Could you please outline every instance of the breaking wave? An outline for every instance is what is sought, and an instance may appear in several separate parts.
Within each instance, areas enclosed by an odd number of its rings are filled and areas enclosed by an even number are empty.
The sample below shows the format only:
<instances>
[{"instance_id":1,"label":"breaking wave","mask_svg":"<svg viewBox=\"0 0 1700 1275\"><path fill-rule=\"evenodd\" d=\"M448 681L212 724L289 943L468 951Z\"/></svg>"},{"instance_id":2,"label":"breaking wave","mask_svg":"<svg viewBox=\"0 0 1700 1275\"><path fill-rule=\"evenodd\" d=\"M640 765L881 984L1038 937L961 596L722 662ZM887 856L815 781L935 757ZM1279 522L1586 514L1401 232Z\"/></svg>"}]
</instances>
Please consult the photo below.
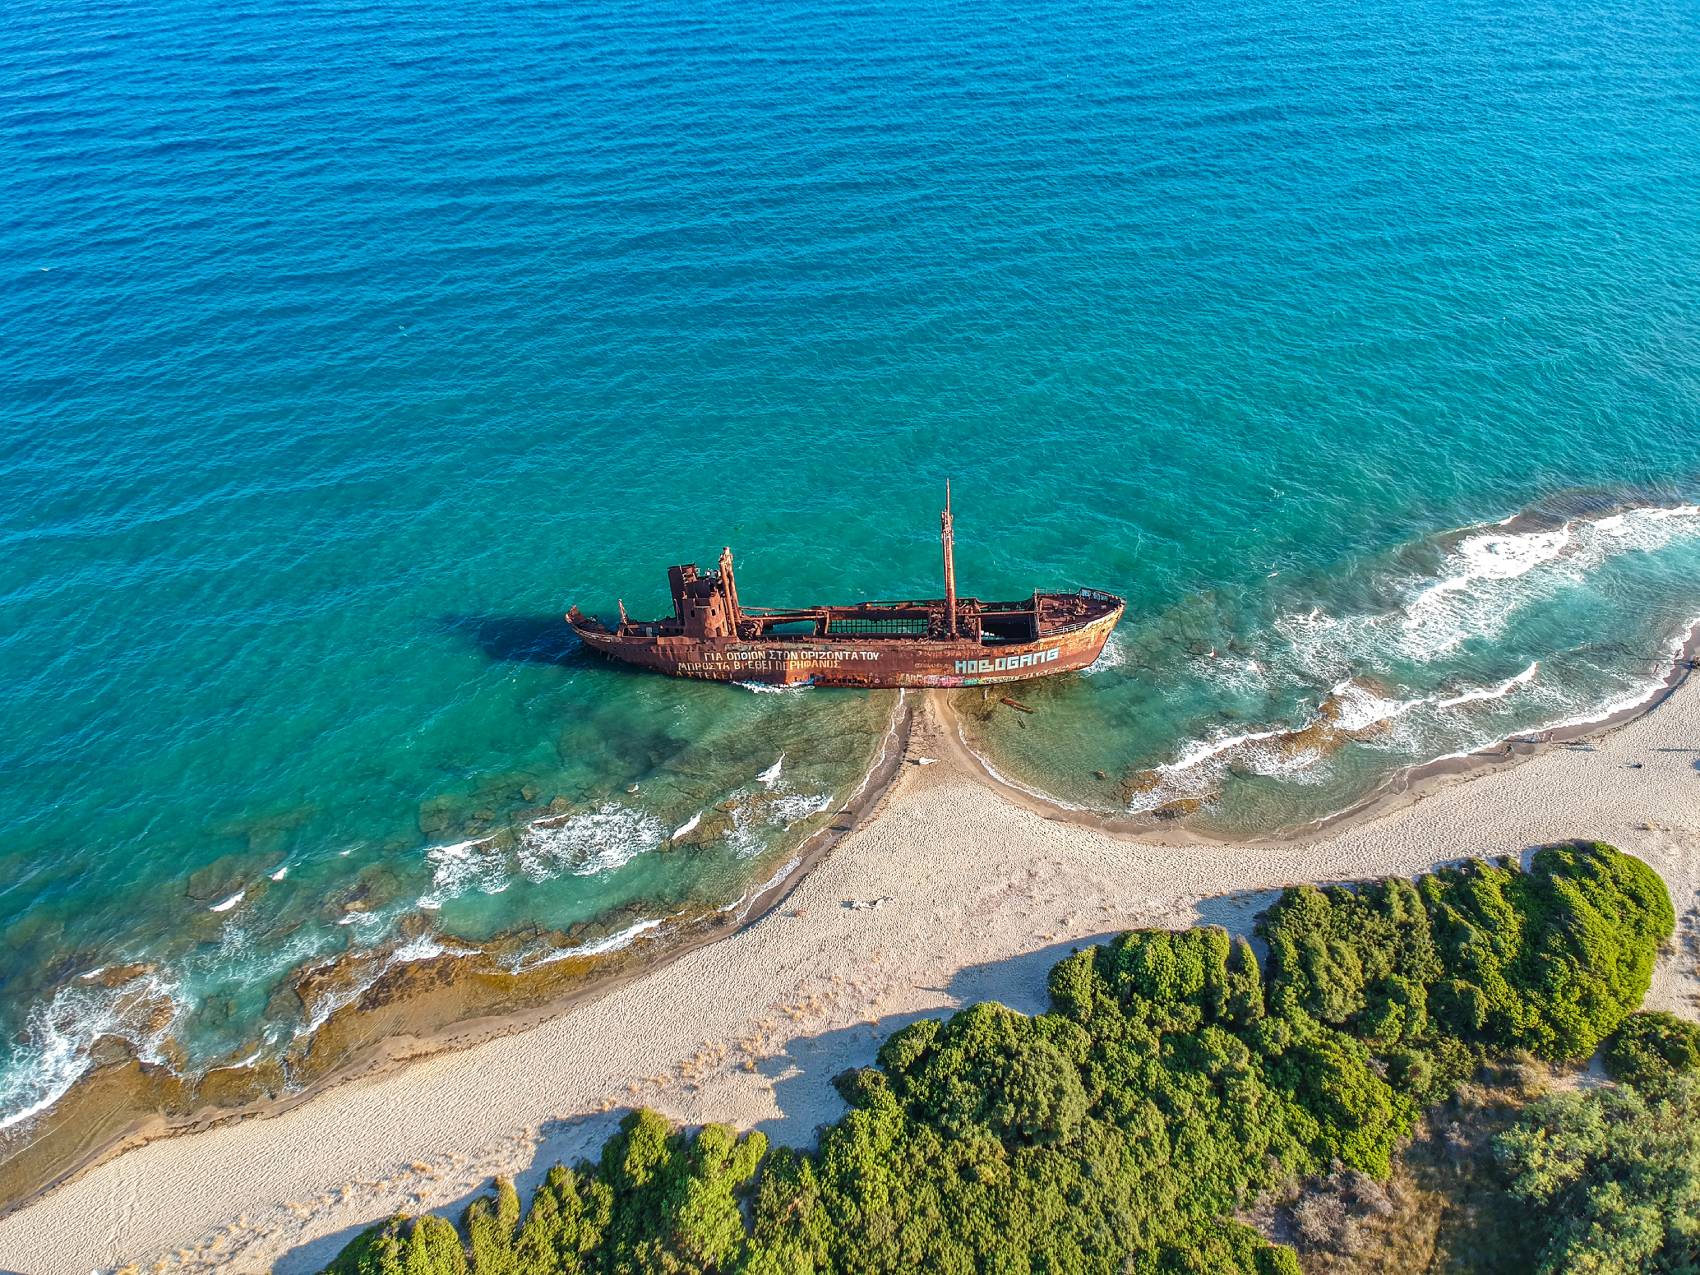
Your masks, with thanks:
<instances>
[{"instance_id":1,"label":"breaking wave","mask_svg":"<svg viewBox=\"0 0 1700 1275\"><path fill-rule=\"evenodd\" d=\"M1287 645L1289 658L1305 673L1331 682L1361 667L1398 662L1430 664L1458 654L1472 644L1498 637L1530 604L1553 599L1563 591L1584 585L1602 567L1625 554L1654 552L1680 539L1700 538L1700 504L1634 507L1593 518L1576 518L1519 532L1516 527L1533 519L1521 514L1488 526L1464 529L1437 539L1443 553L1437 568L1420 574L1395 572L1386 584L1397 604L1388 611L1335 615L1318 606L1277 616L1273 628Z\"/></svg>"},{"instance_id":2,"label":"breaking wave","mask_svg":"<svg viewBox=\"0 0 1700 1275\"><path fill-rule=\"evenodd\" d=\"M594 810L555 819L541 820L528 825L519 836L517 858L521 871L532 881L544 881L565 872L583 877L613 871L641 854L658 848L667 837L659 818L645 811L615 802L605 802Z\"/></svg>"},{"instance_id":3,"label":"breaking wave","mask_svg":"<svg viewBox=\"0 0 1700 1275\"><path fill-rule=\"evenodd\" d=\"M1095 661L1084 670L1083 674L1088 676L1110 671L1126 664L1128 658L1126 640L1119 629L1112 631Z\"/></svg>"},{"instance_id":4,"label":"breaking wave","mask_svg":"<svg viewBox=\"0 0 1700 1275\"><path fill-rule=\"evenodd\" d=\"M1631 508L1601 517L1571 519L1554 528L1518 532L1501 525L1463 535L1447 554L1441 579L1415 590L1402 620L1402 650L1410 657L1427 660L1452 652L1468 640L1497 636L1518 609L1563 587L1578 584L1610 558L1621 553L1658 550L1677 537L1700 533L1700 505Z\"/></svg>"},{"instance_id":5,"label":"breaking wave","mask_svg":"<svg viewBox=\"0 0 1700 1275\"><path fill-rule=\"evenodd\" d=\"M1536 731L1556 731L1600 724L1645 706L1662 693L1670 682L1667 674L1652 677L1614 697L1598 707L1542 725ZM1684 652L1692 648L1700 632L1700 615L1689 621L1681 632L1669 643L1668 654L1671 662L1681 658Z\"/></svg>"},{"instance_id":6,"label":"breaking wave","mask_svg":"<svg viewBox=\"0 0 1700 1275\"><path fill-rule=\"evenodd\" d=\"M427 910L439 910L445 901L475 889L486 894L499 894L511 884L506 858L492 836L426 848L425 858L432 871L432 889L418 900L418 907Z\"/></svg>"},{"instance_id":7,"label":"breaking wave","mask_svg":"<svg viewBox=\"0 0 1700 1275\"><path fill-rule=\"evenodd\" d=\"M122 1039L140 1061L166 1065L173 1029L186 1007L179 984L152 970L142 970L108 985L101 981L108 971L103 968L88 972L28 1013L24 1034L31 1048L26 1060L7 1068L0 1094L0 1131L25 1122L54 1105L93 1065L92 1046L102 1038Z\"/></svg>"},{"instance_id":8,"label":"breaking wave","mask_svg":"<svg viewBox=\"0 0 1700 1275\"><path fill-rule=\"evenodd\" d=\"M1365 759L1352 764L1368 773L1370 753L1415 764L1441 756L1462 756L1512 735L1585 726L1610 719L1648 702L1662 686L1672 658L1693 638L1692 627L1677 637L1666 657L1615 645L1596 622L1614 605L1627 577L1596 582L1603 567L1700 535L1700 504L1670 504L1565 518L1524 513L1487 525L1453 531L1401 551L1359 590L1381 599L1379 606L1334 611L1322 603L1276 613L1268 642L1242 639L1188 658L1189 673L1220 703L1237 705L1242 720L1267 712L1265 724L1214 728L1176 746L1167 760L1123 779L1122 805L1131 811L1186 812L1216 800L1233 775L1279 778L1289 783L1331 782L1339 768L1323 764L1350 744ZM1513 623L1523 662L1521 670L1488 683L1469 675L1505 658L1487 644L1509 641ZM1411 560L1425 556L1430 565L1415 569Z\"/></svg>"},{"instance_id":9,"label":"breaking wave","mask_svg":"<svg viewBox=\"0 0 1700 1275\"><path fill-rule=\"evenodd\" d=\"M1315 712L1299 725L1217 734L1184 746L1176 758L1130 778L1126 807L1132 814L1159 810L1176 801L1203 801L1214 797L1230 768L1290 782L1310 782L1312 767L1348 744L1375 745L1401 720L1422 710L1440 713L1503 699L1530 685L1538 675L1538 660L1517 674L1494 685L1441 694L1400 698L1352 677L1334 684Z\"/></svg>"},{"instance_id":10,"label":"breaking wave","mask_svg":"<svg viewBox=\"0 0 1700 1275\"><path fill-rule=\"evenodd\" d=\"M666 838L663 826L654 814L609 800L591 811L539 819L520 829L510 848L505 837L494 835L426 848L425 858L432 871L432 888L416 901L419 909L438 910L450 899L475 891L488 895L500 894L511 887L516 873L533 882L543 882L565 874L587 876L614 871L640 854L658 848ZM688 823L673 835L682 836L694 825Z\"/></svg>"},{"instance_id":11,"label":"breaking wave","mask_svg":"<svg viewBox=\"0 0 1700 1275\"><path fill-rule=\"evenodd\" d=\"M514 960L508 967L512 974L523 973L568 959L605 955L629 946L643 935L664 926L665 920L653 918L638 921L611 935L585 943L545 950L541 953L527 953Z\"/></svg>"},{"instance_id":12,"label":"breaking wave","mask_svg":"<svg viewBox=\"0 0 1700 1275\"><path fill-rule=\"evenodd\" d=\"M1522 686L1528 685L1538 673L1540 661L1532 661L1524 670L1493 687L1475 689L1447 697L1434 700L1435 707L1444 709L1471 703L1503 698Z\"/></svg>"},{"instance_id":13,"label":"breaking wave","mask_svg":"<svg viewBox=\"0 0 1700 1275\"><path fill-rule=\"evenodd\" d=\"M445 955L461 956L477 954L478 949L450 944L431 934L422 934L385 950L377 950L369 953L360 977L349 980L345 985L320 993L312 1005L303 1024L296 1031L297 1038L308 1036L319 1029L330 1017L343 1008L358 1001L375 982L396 965L433 959Z\"/></svg>"}]
</instances>

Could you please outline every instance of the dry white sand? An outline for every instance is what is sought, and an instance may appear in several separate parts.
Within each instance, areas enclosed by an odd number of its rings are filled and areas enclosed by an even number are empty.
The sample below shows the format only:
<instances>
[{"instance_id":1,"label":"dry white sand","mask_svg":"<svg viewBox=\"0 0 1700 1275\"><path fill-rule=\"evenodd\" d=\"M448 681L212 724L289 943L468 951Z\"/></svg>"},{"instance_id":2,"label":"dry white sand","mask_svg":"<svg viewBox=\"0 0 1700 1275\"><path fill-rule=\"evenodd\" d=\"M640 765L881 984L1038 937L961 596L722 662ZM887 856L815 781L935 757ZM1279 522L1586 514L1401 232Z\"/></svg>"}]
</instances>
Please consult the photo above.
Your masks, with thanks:
<instances>
[{"instance_id":1,"label":"dry white sand","mask_svg":"<svg viewBox=\"0 0 1700 1275\"><path fill-rule=\"evenodd\" d=\"M1668 883L1680 918L1678 941L1661 961L1648 1004L1697 1016L1696 950L1700 858L1700 682L1691 683L1654 712L1580 748L1556 749L1500 772L1444 783L1405 807L1297 847L1162 846L1049 819L1006 801L956 758L932 717L919 717L909 756L943 757L937 766L908 766L874 819L835 848L773 915L538 1028L333 1090L285 1114L153 1143L121 1155L0 1223L0 1268L37 1275L77 1275L131 1261L148 1270L314 1271L361 1227L396 1210L450 1209L500 1171L531 1182L553 1161L589 1153L630 1105L649 1104L684 1122L723 1120L799 1145L841 1110L829 1078L871 1060L878 1040L914 1018L988 998L1031 1012L1043 1008L1046 971L1072 945L1136 926L1220 923L1241 932L1284 883L1415 874L1466 855L1514 853L1541 842L1580 836L1608 840L1648 861Z\"/></svg>"}]
</instances>

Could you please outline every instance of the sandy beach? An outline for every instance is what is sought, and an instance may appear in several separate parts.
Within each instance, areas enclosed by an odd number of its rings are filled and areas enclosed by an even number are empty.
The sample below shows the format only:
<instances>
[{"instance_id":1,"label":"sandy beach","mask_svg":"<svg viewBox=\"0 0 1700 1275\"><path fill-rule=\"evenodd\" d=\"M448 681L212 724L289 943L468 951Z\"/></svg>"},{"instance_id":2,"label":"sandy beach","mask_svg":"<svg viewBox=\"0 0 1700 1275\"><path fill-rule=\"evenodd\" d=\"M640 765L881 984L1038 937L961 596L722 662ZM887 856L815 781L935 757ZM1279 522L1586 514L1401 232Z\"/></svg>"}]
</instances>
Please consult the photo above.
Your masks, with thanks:
<instances>
[{"instance_id":1,"label":"sandy beach","mask_svg":"<svg viewBox=\"0 0 1700 1275\"><path fill-rule=\"evenodd\" d=\"M1124 834L1057 817L988 783L936 704L918 712L901 774L870 820L831 850L778 908L750 926L530 1030L335 1088L285 1113L151 1143L121 1154L0 1222L0 1269L37 1275L77 1275L127 1264L165 1271L317 1271L358 1229L396 1210L453 1210L497 1172L531 1182L556 1160L589 1154L628 1108L648 1104L683 1122L726 1121L799 1146L841 1110L830 1077L871 1060L880 1039L909 1020L990 998L1030 1012L1044 1007L1046 971L1073 946L1132 927L1217 923L1242 933L1283 884L1416 874L1469 854L1500 855L1571 836L1604 839L1644 858L1667 882L1679 917L1677 941L1661 960L1647 1004L1700 1018L1700 682L1689 681L1652 712L1595 736L1486 772L1442 778L1306 841L1238 846Z\"/></svg>"}]
</instances>

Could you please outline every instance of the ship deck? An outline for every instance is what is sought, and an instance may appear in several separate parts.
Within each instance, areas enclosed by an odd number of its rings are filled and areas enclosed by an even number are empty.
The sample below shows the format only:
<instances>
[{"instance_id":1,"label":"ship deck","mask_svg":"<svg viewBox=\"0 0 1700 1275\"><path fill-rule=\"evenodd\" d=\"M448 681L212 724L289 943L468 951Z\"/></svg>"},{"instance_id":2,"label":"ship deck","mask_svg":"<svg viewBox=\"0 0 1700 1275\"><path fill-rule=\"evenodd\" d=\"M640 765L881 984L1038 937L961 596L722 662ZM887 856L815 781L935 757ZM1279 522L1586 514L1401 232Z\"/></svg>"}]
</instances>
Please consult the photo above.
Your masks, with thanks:
<instances>
[{"instance_id":1,"label":"ship deck","mask_svg":"<svg viewBox=\"0 0 1700 1275\"><path fill-rule=\"evenodd\" d=\"M1123 605L1123 599L1097 590L1083 589L1064 592L1042 592L1018 601L957 600L958 632L954 635L938 630L944 601L936 599L870 600L849 604L799 608L740 607L738 641L819 643L904 640L951 642L967 637L987 645L1016 644L1079 630L1107 616ZM682 624L673 617L652 621L627 621L612 631L592 620L586 624L628 638L663 638L684 636Z\"/></svg>"}]
</instances>

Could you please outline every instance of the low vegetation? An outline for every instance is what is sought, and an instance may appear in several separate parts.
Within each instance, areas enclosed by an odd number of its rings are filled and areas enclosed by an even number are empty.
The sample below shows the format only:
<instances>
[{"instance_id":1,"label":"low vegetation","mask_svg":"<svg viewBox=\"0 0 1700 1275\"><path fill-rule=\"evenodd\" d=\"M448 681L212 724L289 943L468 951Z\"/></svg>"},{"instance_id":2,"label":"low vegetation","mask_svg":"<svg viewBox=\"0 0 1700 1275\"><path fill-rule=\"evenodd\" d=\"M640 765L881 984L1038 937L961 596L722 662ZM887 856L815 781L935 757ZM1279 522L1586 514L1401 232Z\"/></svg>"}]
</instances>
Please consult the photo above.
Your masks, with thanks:
<instances>
[{"instance_id":1,"label":"low vegetation","mask_svg":"<svg viewBox=\"0 0 1700 1275\"><path fill-rule=\"evenodd\" d=\"M1259 923L1268 958L1218 929L1132 932L1064 959L1050 973L1051 1010L1032 1018L989 1003L910 1026L887 1039L874 1066L837 1079L850 1111L822 1132L816 1151L767 1150L763 1137L713 1125L691 1135L647 1111L630 1114L594 1164L554 1168L527 1211L507 1182L469 1208L459 1228L440 1217L396 1218L363 1234L327 1269L337 1275L526 1275L846 1272L1127 1272L1131 1275L1290 1275L1300 1270L1296 1253L1235 1218L1279 1184L1333 1175L1358 1199L1375 1196L1424 1108L1446 1099L1487 1061L1518 1051L1553 1062L1585 1060L1639 1003L1674 919L1663 885L1645 865L1602 844L1571 844L1538 851L1529 868L1474 862L1408 882L1288 890ZM1530 1180L1561 1192L1581 1190L1580 1179L1535 1175Z\"/></svg>"},{"instance_id":2,"label":"low vegetation","mask_svg":"<svg viewBox=\"0 0 1700 1275\"><path fill-rule=\"evenodd\" d=\"M1614 1078L1649 1093L1657 1093L1673 1083L1679 1075L1700 1070L1700 1026L1664 1011L1631 1014L1614 1035L1604 1052L1603 1060L1606 1072Z\"/></svg>"},{"instance_id":3,"label":"low vegetation","mask_svg":"<svg viewBox=\"0 0 1700 1275\"><path fill-rule=\"evenodd\" d=\"M1495 1150L1509 1193L1521 1206L1540 1242L1537 1275L1662 1273L1688 1275L1700 1270L1700 1078L1692 1072L1663 1076L1651 1092L1628 1085L1559 1094L1530 1106L1512 1127L1495 1140Z\"/></svg>"}]
</instances>

